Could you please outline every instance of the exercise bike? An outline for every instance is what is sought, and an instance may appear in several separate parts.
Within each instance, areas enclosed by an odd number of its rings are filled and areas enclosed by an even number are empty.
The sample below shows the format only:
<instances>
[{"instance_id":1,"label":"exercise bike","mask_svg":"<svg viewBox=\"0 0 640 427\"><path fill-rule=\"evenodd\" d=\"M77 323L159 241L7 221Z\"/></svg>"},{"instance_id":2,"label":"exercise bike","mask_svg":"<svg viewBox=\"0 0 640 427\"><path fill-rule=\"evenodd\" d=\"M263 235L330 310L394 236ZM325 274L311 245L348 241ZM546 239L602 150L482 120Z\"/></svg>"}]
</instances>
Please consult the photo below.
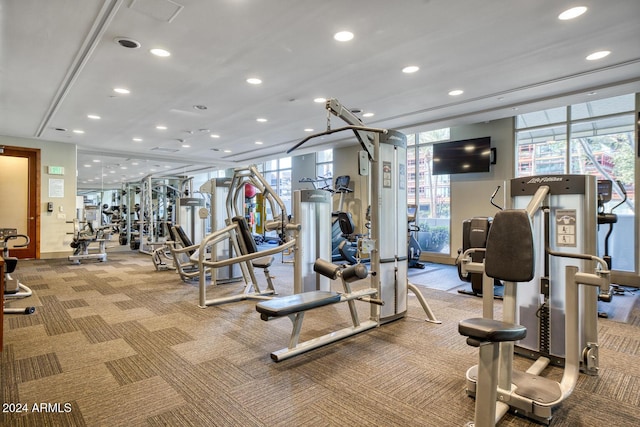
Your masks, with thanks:
<instances>
[{"instance_id":1,"label":"exercise bike","mask_svg":"<svg viewBox=\"0 0 640 427\"><path fill-rule=\"evenodd\" d=\"M15 248L21 248L29 245L30 241L28 236L20 234L16 234L16 229L0 229L0 247L2 250L2 256L5 262L5 272L4 276L5 284L3 292L5 301L30 297L32 294L32 290L11 275L15 270L17 266L18 258L9 256L9 240L21 238L24 239L24 243L12 246ZM31 314L35 312L35 307L16 308L4 307L2 311L6 314Z\"/></svg>"}]
</instances>

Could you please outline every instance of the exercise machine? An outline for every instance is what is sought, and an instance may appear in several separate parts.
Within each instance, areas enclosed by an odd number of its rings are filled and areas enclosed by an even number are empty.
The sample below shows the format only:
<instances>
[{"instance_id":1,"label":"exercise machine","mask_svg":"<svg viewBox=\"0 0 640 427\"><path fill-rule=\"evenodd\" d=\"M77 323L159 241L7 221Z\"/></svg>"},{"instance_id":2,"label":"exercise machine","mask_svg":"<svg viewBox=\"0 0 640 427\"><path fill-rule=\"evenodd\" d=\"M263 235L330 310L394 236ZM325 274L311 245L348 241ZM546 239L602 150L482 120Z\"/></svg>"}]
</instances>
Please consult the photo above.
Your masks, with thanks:
<instances>
[{"instance_id":1,"label":"exercise machine","mask_svg":"<svg viewBox=\"0 0 640 427\"><path fill-rule=\"evenodd\" d=\"M609 252L609 240L613 232L613 227L618 221L618 216L613 211L621 205L625 203L627 199L627 194L623 184L619 181L616 182L623 196L622 200L611 208L609 212L605 212L605 204L611 201L613 192L613 184L611 180L597 180L598 198L597 221L598 226L603 225L608 225L608 229L604 239L604 253L602 257L608 265L609 270L612 270L612 258ZM600 292L599 297L599 301L607 303L611 302L615 294L624 294L624 290L618 285L612 284L607 291ZM602 318L608 318L609 314L604 310L598 310L598 316Z\"/></svg>"},{"instance_id":2,"label":"exercise machine","mask_svg":"<svg viewBox=\"0 0 640 427\"><path fill-rule=\"evenodd\" d=\"M291 336L287 347L271 353L271 358L275 361L280 361L378 326L377 322L373 320L360 321L355 303L357 301L362 301L372 304L382 305L384 301L374 298L377 293L376 288L368 288L356 290L351 290L351 283L366 278L369 272L365 264L358 264L350 266L340 266L318 258L313 265L313 269L321 277L333 280L340 279L342 286L342 292L327 290L314 290L261 302L256 305L256 309L262 320L267 321L282 317L289 317L293 325ZM314 339L299 343L299 336L302 328L305 312L309 310L341 302L347 302L352 320L351 326Z\"/></svg>"},{"instance_id":3,"label":"exercise machine","mask_svg":"<svg viewBox=\"0 0 640 427\"><path fill-rule=\"evenodd\" d=\"M550 422L553 409L571 394L580 372L597 376L598 363L597 324L597 303L598 289L609 289L610 275L606 262L595 255L595 220L596 194L595 177L582 175L551 175L515 179L510 181L512 209L497 212L488 235L486 249L469 249L463 256L463 271L483 273L483 317L464 320L459 325L459 332L467 337L467 343L480 348L479 364L467 370L467 394L476 397L475 426L492 426L510 409L546 425ZM493 279L504 282L503 321L494 320L492 291ZM537 359L524 373L512 370L514 353ZM562 380L558 382L539 376L548 365L563 366ZM484 263L472 262L470 252L485 251Z\"/></svg>"},{"instance_id":4,"label":"exercise machine","mask_svg":"<svg viewBox=\"0 0 640 427\"><path fill-rule=\"evenodd\" d=\"M367 127L348 109L343 106L335 99L329 99L326 104L327 111L348 123L345 127L331 129L329 123L326 131L308 136L286 152L290 153L312 139L347 130L353 131L363 150L360 154L360 174L370 176L370 192L374 198L370 205L370 229L371 259L369 273L363 264L357 264L341 271L341 267L321 259L315 260L314 267L315 272L331 279L342 277L344 290L341 294L329 291L314 291L291 295L283 299L274 299L258 303L256 308L264 321L276 317L289 317L293 324L293 332L287 348L271 354L273 359L278 361L404 317L407 311L408 291L413 292L427 315L427 321L438 323L426 300L416 287L408 281L408 247L406 223L407 213L406 188L406 136L394 130ZM302 325L303 312L341 302L348 302L354 326L299 343L297 339ZM361 322L354 314L353 300L365 301L370 307L369 320ZM359 294L351 291L347 285L357 278L370 280L370 285Z\"/></svg>"},{"instance_id":5,"label":"exercise machine","mask_svg":"<svg viewBox=\"0 0 640 427\"><path fill-rule=\"evenodd\" d=\"M328 193L320 190L301 190L294 192L294 212L295 222L289 217L285 204L257 169L255 165L244 168L236 168L230 182L225 205L227 213L226 226L207 235L201 242L197 251L191 257L201 271L208 269L215 270L236 264L240 266L246 285L241 293L225 297L207 298L207 292L218 285L216 274L210 274L210 280L203 274L199 274L199 306L203 308L209 306L250 299L271 299L276 293L267 269L273 262L272 255L293 249L295 257L294 266L294 292L303 292L310 289L329 289L329 281L316 278L307 260L313 260L321 256L330 256L329 225L331 198ZM261 194L264 201L269 204L271 217L261 219L266 232L276 232L282 244L258 252L255 241L244 216L244 188L250 184ZM268 287L262 291L254 274L253 268L261 268L266 272ZM219 259L216 247L224 242L231 242L231 256L224 259Z\"/></svg>"},{"instance_id":6,"label":"exercise machine","mask_svg":"<svg viewBox=\"0 0 640 427\"><path fill-rule=\"evenodd\" d=\"M349 187L350 179L349 175L337 176L334 187L327 183L332 179L330 177L304 178L298 181L302 183L311 183L315 190L322 190L327 192L332 195L339 194L338 209L331 211L331 256L332 262L346 261L347 263L352 265L366 260L361 259L358 252L357 240L359 236L356 233L355 224L351 215L345 208L345 195L354 191Z\"/></svg>"},{"instance_id":7,"label":"exercise machine","mask_svg":"<svg viewBox=\"0 0 640 427\"><path fill-rule=\"evenodd\" d=\"M425 269L425 264L420 261L420 256L422 251L419 243L416 237L417 233L420 231L420 227L416 223L417 205L408 205L408 255L409 259L408 266L410 268L414 268Z\"/></svg>"},{"instance_id":8,"label":"exercise machine","mask_svg":"<svg viewBox=\"0 0 640 427\"><path fill-rule=\"evenodd\" d=\"M5 301L20 299L26 298L32 296L32 290L17 279L12 276L17 266L18 258L10 256L9 251L9 241L15 239L24 239L22 243L13 245L13 248L19 248L28 246L30 242L29 236L22 234L17 234L17 229L12 229L4 228L0 230L0 248L2 251L2 256L5 262L4 283L4 287L3 291ZM4 314L31 314L35 312L35 307L14 308L8 307L3 307Z\"/></svg>"},{"instance_id":9,"label":"exercise machine","mask_svg":"<svg viewBox=\"0 0 640 427\"><path fill-rule=\"evenodd\" d=\"M609 251L609 240L613 232L614 225L618 222L618 215L613 212L627 201L627 195L625 187L620 181L615 181L623 197L622 200L612 207L609 212L605 212L605 204L612 200L613 188L613 182L610 180L598 180L598 199L597 222L598 226L603 225L608 225L608 229L604 239L604 253L602 257L607 263L611 271L612 269L612 258ZM623 293L617 285L612 285L611 294L618 293Z\"/></svg>"},{"instance_id":10,"label":"exercise machine","mask_svg":"<svg viewBox=\"0 0 640 427\"><path fill-rule=\"evenodd\" d=\"M458 257L456 261L459 279L471 283L470 289L459 289L457 293L479 297L482 297L483 285L483 275L479 273L471 273L463 274L460 261L461 255L471 248L485 248L487 238L493 219L492 217L475 217L464 220L462 230L463 241L462 248L458 250ZM501 299L503 295L502 283L495 280L493 290L494 297ZM471 252L471 258L473 262L480 263L484 258L484 251ZM503 208L495 203L494 199L501 187L499 185L491 196L489 201L495 207L502 211Z\"/></svg>"},{"instance_id":11,"label":"exercise machine","mask_svg":"<svg viewBox=\"0 0 640 427\"><path fill-rule=\"evenodd\" d=\"M106 226L94 227L91 220L81 221L75 218L71 221L66 221L73 224L73 239L70 245L74 251L72 255L68 256L69 261L75 264L79 264L83 261L90 260L96 260L102 262L107 261L106 242L110 240L111 231L112 229L111 225Z\"/></svg>"}]
</instances>

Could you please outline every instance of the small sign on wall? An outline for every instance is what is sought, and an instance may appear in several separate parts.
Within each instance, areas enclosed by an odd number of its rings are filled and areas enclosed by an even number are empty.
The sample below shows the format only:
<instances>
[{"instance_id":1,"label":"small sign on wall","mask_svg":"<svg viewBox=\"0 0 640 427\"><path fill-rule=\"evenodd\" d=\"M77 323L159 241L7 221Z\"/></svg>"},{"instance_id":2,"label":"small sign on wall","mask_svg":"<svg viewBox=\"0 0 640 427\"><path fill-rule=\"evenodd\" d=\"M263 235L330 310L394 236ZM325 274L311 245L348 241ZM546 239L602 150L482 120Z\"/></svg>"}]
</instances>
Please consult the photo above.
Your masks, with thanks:
<instances>
[{"instance_id":1,"label":"small sign on wall","mask_svg":"<svg viewBox=\"0 0 640 427\"><path fill-rule=\"evenodd\" d=\"M49 178L49 198L64 198L64 179L54 178Z\"/></svg>"}]
</instances>

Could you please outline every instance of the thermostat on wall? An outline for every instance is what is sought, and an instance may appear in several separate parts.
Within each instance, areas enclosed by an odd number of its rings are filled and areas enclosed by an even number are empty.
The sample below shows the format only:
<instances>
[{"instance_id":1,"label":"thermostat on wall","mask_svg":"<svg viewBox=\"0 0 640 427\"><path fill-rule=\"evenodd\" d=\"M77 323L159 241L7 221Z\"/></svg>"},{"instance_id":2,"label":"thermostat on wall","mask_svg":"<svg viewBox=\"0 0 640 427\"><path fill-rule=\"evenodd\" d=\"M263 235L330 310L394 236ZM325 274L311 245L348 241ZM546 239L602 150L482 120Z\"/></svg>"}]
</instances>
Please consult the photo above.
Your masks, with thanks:
<instances>
[{"instance_id":1,"label":"thermostat on wall","mask_svg":"<svg viewBox=\"0 0 640 427\"><path fill-rule=\"evenodd\" d=\"M48 166L47 169L47 173L50 175L64 175L64 167L60 166Z\"/></svg>"}]
</instances>

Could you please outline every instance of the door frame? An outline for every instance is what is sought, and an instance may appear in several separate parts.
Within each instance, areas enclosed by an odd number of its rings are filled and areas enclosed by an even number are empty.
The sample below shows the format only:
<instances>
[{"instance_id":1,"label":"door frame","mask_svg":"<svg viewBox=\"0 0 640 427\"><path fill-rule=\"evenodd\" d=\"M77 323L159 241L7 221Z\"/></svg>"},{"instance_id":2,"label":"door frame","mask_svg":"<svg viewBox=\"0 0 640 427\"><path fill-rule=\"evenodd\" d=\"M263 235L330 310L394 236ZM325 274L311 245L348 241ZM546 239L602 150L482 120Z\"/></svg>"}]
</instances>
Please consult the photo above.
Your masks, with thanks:
<instances>
[{"instance_id":1,"label":"door frame","mask_svg":"<svg viewBox=\"0 0 640 427\"><path fill-rule=\"evenodd\" d=\"M18 157L27 158L28 162L28 183L29 189L28 206L27 210L28 214L28 229L27 233L30 239L30 243L26 248L10 249L10 255L23 259L28 258L40 259L40 226L41 218L40 214L41 174L41 149L11 146L3 146L3 151L0 155L11 157Z\"/></svg>"}]
</instances>

